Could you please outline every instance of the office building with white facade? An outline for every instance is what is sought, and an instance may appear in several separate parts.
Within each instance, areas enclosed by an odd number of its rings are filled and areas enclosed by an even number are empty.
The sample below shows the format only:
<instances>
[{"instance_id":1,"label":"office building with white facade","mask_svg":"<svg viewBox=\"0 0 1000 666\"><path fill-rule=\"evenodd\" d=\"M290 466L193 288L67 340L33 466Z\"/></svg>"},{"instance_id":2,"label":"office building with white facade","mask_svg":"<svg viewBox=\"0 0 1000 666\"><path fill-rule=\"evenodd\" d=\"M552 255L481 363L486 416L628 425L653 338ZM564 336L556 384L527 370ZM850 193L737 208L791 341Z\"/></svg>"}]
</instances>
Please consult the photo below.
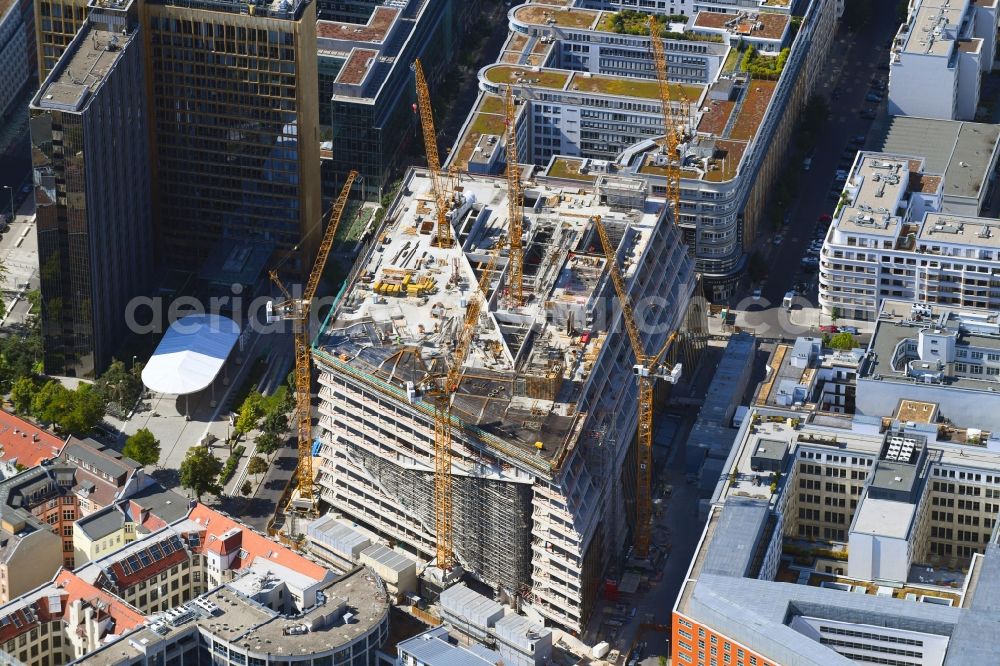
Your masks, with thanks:
<instances>
[{"instance_id":1,"label":"office building with white facade","mask_svg":"<svg viewBox=\"0 0 1000 666\"><path fill-rule=\"evenodd\" d=\"M956 167L958 181L949 185L948 176L929 173L922 158L864 152L858 154L825 240L819 265L819 302L824 313L874 321L885 298L907 299L920 303L982 308L1000 307L1000 220L975 215L979 191L991 188L997 159L995 149L979 170L962 161ZM973 176L969 197L947 197L962 189L971 172ZM995 130L986 145L996 145Z\"/></svg>"},{"instance_id":2,"label":"office building with white facade","mask_svg":"<svg viewBox=\"0 0 1000 666\"><path fill-rule=\"evenodd\" d=\"M975 118L980 97L982 75L993 71L997 38L998 14L997 0L911 0L906 22L902 23L894 39L890 52L888 114L955 120L971 120Z\"/></svg>"},{"instance_id":3,"label":"office building with white facade","mask_svg":"<svg viewBox=\"0 0 1000 666\"><path fill-rule=\"evenodd\" d=\"M856 413L872 416L889 412L904 398L937 404L940 414L952 422L977 425L982 431L970 438L985 441L991 432L1000 433L1000 319L995 308L978 308L922 304L904 300L887 299L883 302L869 348L858 373L856 405Z\"/></svg>"},{"instance_id":4,"label":"office building with white facade","mask_svg":"<svg viewBox=\"0 0 1000 666\"><path fill-rule=\"evenodd\" d=\"M760 219L773 179L777 176L797 113L810 94L836 28L836 7L833 1L814 0L798 4L796 16L789 3L713 3L684 17L671 15L664 44L673 104L689 136L683 159L680 224L699 272L714 298L729 295L745 264L745 251L757 236ZM571 182L592 182L603 174L624 172L647 181L654 196L666 192L661 147L663 116L648 37L619 31L622 18L613 11L583 8L595 4L579 2L565 7L529 3L509 11L510 35L497 62L479 72L481 93L452 151L451 164L477 172L500 173L504 167L501 139L505 128L501 98L510 84L520 102L517 121L521 160L545 167L547 175ZM776 59L783 48L788 50L783 68L777 75L753 78L738 67L751 44L765 57Z\"/></svg>"},{"instance_id":5,"label":"office building with white facade","mask_svg":"<svg viewBox=\"0 0 1000 666\"><path fill-rule=\"evenodd\" d=\"M694 286L694 270L664 202L647 196L643 185L610 181L602 187L566 188L539 178L526 187L524 214L524 305L510 302L506 235L509 223L506 180L494 176L462 176L458 183L459 200L449 214L457 243L446 249L433 244L433 198L427 172L409 171L372 244L359 260L314 347L313 356L320 373L320 440L317 481L323 503L349 520L428 563L436 554L434 499L434 407L423 387L455 343L467 305L493 253L500 251L452 409L454 550L458 565L508 599L519 596L528 618L580 632L587 622L604 571L632 531L635 464L628 464L636 423L632 352L613 302L606 261L591 218L599 214L615 247L633 300L656 294L661 305L648 314L647 344L653 349L682 324ZM632 197L618 205L606 203L624 192Z\"/></svg>"},{"instance_id":6,"label":"office building with white facade","mask_svg":"<svg viewBox=\"0 0 1000 666\"><path fill-rule=\"evenodd\" d=\"M996 521L1000 508L1000 439L967 440L970 429L942 425L934 404L903 401L881 419L753 407L741 428L708 510L708 519L672 612L673 661L677 664L712 664L840 666L861 663L904 664L911 666L962 666L994 659L994 642L982 638L1000 618L995 596L1000 582L1000 549Z\"/></svg>"}]
</instances>

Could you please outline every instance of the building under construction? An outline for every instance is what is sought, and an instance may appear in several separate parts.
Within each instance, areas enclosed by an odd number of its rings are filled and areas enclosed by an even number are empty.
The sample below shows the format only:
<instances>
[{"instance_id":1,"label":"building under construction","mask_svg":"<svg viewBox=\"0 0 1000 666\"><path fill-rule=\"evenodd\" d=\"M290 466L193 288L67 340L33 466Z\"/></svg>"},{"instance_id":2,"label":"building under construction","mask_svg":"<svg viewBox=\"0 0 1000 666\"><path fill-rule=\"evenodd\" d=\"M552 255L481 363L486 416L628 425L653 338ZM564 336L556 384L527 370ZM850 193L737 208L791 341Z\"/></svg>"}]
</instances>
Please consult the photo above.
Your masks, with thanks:
<instances>
[{"instance_id":1,"label":"building under construction","mask_svg":"<svg viewBox=\"0 0 1000 666\"><path fill-rule=\"evenodd\" d=\"M683 323L695 285L694 268L663 200L647 198L644 188L610 178L595 186L573 187L536 180L525 183L523 233L523 305L513 304L509 282L507 181L489 176L462 176L455 185L450 217L455 243L447 248L435 242L435 205L428 173L412 169L368 249L360 258L313 348L320 375L320 443L317 479L325 505L429 562L435 557L434 402L423 387L443 372L463 326L465 311L490 260L496 255L474 336L452 404L452 473L454 558L463 569L494 588L500 598L545 621L576 631L583 629L605 567L622 556L634 528L636 395L634 360L593 218L599 216L614 246L647 348L657 348Z\"/></svg>"}]
</instances>

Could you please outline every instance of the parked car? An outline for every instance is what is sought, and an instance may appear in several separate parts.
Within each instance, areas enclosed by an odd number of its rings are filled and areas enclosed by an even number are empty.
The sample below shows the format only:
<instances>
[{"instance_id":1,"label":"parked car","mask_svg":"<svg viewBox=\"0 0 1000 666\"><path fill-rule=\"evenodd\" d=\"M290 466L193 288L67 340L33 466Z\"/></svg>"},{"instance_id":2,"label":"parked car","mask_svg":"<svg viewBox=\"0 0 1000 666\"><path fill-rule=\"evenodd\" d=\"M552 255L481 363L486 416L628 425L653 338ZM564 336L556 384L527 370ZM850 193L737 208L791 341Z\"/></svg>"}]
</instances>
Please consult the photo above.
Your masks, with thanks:
<instances>
[{"instance_id":1,"label":"parked car","mask_svg":"<svg viewBox=\"0 0 1000 666\"><path fill-rule=\"evenodd\" d=\"M772 240L772 244L776 246L779 246L783 241L783 236L779 234L780 235L775 235Z\"/></svg>"},{"instance_id":2,"label":"parked car","mask_svg":"<svg viewBox=\"0 0 1000 666\"><path fill-rule=\"evenodd\" d=\"M839 328L835 325L820 325L819 330L824 333L834 334L839 332Z\"/></svg>"},{"instance_id":3,"label":"parked car","mask_svg":"<svg viewBox=\"0 0 1000 666\"><path fill-rule=\"evenodd\" d=\"M843 332L853 335L859 335L859 329L854 326L844 326L839 329Z\"/></svg>"},{"instance_id":4,"label":"parked car","mask_svg":"<svg viewBox=\"0 0 1000 666\"><path fill-rule=\"evenodd\" d=\"M831 222L832 218L830 214L824 213L819 216L818 219L819 222L827 224Z\"/></svg>"},{"instance_id":5,"label":"parked car","mask_svg":"<svg viewBox=\"0 0 1000 666\"><path fill-rule=\"evenodd\" d=\"M762 292L760 288L755 288L752 292L752 296L753 300L760 300L761 296L762 296Z\"/></svg>"}]
</instances>

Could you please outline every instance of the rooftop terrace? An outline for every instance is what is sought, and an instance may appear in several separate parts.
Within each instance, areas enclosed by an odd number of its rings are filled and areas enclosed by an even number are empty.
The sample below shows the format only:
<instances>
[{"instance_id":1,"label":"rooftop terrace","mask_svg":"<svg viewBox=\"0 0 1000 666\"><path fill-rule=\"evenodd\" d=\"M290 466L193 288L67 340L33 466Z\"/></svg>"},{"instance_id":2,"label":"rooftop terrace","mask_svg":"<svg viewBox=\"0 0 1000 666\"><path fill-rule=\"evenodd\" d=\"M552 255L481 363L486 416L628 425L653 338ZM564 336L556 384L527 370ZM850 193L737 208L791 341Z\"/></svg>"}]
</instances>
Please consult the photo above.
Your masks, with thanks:
<instances>
[{"instance_id":1,"label":"rooftop terrace","mask_svg":"<svg viewBox=\"0 0 1000 666\"><path fill-rule=\"evenodd\" d=\"M85 107L89 99L100 87L134 37L134 33L125 35L100 29L88 24L81 31L60 61L60 65L49 76L36 97L34 104L40 108L79 112Z\"/></svg>"},{"instance_id":2,"label":"rooftop terrace","mask_svg":"<svg viewBox=\"0 0 1000 666\"><path fill-rule=\"evenodd\" d=\"M742 38L773 40L782 40L790 24L790 15L781 13L769 13L741 12L736 15L702 11L696 15L693 25L696 28L704 28L720 30L724 30L734 36Z\"/></svg>"},{"instance_id":3,"label":"rooftop terrace","mask_svg":"<svg viewBox=\"0 0 1000 666\"><path fill-rule=\"evenodd\" d=\"M399 10L391 7L379 6L374 11L366 24L338 22L319 20L316 25L317 37L323 39L330 39L351 42L367 42L379 45L385 41L396 21L399 15Z\"/></svg>"}]
</instances>

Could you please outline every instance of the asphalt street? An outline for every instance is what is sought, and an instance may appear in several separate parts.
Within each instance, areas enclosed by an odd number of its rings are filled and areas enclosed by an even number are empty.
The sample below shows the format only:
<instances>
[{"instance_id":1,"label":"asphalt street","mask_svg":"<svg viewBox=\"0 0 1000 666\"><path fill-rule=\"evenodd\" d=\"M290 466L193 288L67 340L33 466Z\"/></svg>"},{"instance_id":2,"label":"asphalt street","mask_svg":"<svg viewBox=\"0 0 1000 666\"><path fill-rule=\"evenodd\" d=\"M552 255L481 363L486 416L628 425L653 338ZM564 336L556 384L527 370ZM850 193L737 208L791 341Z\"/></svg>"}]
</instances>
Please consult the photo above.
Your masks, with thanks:
<instances>
[{"instance_id":1,"label":"asphalt street","mask_svg":"<svg viewBox=\"0 0 1000 666\"><path fill-rule=\"evenodd\" d=\"M798 196L790 211L792 222L785 230L783 243L776 247L770 244L770 238L763 238L759 244L762 249L770 248L768 255L769 272L766 284L762 287L763 297L780 306L782 298L800 279L800 262L810 244L820 214L832 214L836 202L830 194L838 165L854 137L868 134L873 122L860 116L863 110L877 106L865 100L872 77L877 74L885 80L887 73L878 68L888 61L887 43L898 27L895 11L895 3L879 2L870 22L859 32L839 31L831 48L831 58L816 93L827 96L831 112L826 129L821 135L814 151L810 171L800 173ZM884 114L884 103L876 110Z\"/></svg>"}]
</instances>

